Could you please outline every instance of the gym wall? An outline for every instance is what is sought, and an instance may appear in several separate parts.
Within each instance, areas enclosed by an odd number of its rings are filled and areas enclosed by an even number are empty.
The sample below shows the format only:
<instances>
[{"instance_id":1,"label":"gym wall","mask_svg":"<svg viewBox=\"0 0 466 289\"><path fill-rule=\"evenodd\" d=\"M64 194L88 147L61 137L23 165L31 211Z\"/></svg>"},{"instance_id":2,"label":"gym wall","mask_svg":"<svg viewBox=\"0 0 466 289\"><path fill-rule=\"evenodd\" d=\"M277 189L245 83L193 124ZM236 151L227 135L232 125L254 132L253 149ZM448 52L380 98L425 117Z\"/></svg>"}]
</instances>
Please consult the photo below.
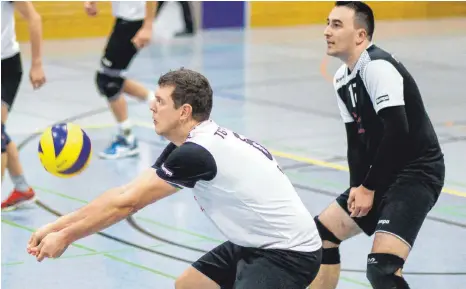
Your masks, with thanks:
<instances>
[{"instance_id":1,"label":"gym wall","mask_svg":"<svg viewBox=\"0 0 466 289\"><path fill-rule=\"evenodd\" d=\"M324 24L329 13L335 2L294 2L290 1L274 2L210 1L192 1L193 15L198 29L275 27L317 24ZM100 14L96 17L88 17L84 11L83 2L49 1L34 1L34 5L41 15L43 20L43 31L45 39L67 39L89 37L102 37L108 35L113 23L113 18L111 12L111 5L109 1L102 1L98 3ZM444 2L420 1L412 2L368 1L373 8L377 20L428 19L446 17L466 17L466 2ZM17 22L16 27L19 41L28 41L28 30L27 25L22 18L16 15Z\"/></svg>"},{"instance_id":2,"label":"gym wall","mask_svg":"<svg viewBox=\"0 0 466 289\"><path fill-rule=\"evenodd\" d=\"M288 26L316 24L325 24L329 12L334 5L334 2L266 2L259 1L250 3L250 27L265 27ZM466 16L466 2L457 2L409 1L402 2L388 1L366 1L373 8L376 20L396 20L419 19L427 19L445 17L453 17Z\"/></svg>"}]
</instances>

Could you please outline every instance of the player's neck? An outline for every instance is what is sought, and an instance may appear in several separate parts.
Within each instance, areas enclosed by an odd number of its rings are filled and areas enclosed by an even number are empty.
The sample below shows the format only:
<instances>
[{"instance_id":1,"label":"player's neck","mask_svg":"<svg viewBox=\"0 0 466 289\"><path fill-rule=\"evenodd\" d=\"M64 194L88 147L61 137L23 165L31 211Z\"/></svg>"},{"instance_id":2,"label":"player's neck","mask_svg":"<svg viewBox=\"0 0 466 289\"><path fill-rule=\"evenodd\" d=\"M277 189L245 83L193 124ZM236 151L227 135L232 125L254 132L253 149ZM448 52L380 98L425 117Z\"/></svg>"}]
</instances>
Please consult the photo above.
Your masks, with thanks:
<instances>
[{"instance_id":1,"label":"player's neck","mask_svg":"<svg viewBox=\"0 0 466 289\"><path fill-rule=\"evenodd\" d=\"M362 53L364 52L371 43L370 41L365 41L355 48L352 53L349 54L344 61L347 66L351 72L353 70L360 58Z\"/></svg>"},{"instance_id":2,"label":"player's neck","mask_svg":"<svg viewBox=\"0 0 466 289\"><path fill-rule=\"evenodd\" d=\"M192 118L191 120L181 125L169 135L165 137L171 142L177 146L181 146L186 140L189 135L189 133L200 123Z\"/></svg>"}]
</instances>

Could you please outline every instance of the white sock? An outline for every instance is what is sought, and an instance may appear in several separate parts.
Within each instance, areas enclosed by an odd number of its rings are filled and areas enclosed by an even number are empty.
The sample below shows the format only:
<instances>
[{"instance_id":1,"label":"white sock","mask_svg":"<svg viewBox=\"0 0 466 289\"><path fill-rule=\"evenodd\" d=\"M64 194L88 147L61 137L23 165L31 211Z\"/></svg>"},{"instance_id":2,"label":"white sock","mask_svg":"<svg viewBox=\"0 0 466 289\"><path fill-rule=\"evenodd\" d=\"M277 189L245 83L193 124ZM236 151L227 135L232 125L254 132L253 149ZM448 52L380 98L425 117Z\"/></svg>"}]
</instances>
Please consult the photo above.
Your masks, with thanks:
<instances>
[{"instance_id":1,"label":"white sock","mask_svg":"<svg viewBox=\"0 0 466 289\"><path fill-rule=\"evenodd\" d=\"M119 123L118 126L121 135L128 137L127 136L131 135L132 124L130 120L131 119L128 119L124 121Z\"/></svg>"}]
</instances>

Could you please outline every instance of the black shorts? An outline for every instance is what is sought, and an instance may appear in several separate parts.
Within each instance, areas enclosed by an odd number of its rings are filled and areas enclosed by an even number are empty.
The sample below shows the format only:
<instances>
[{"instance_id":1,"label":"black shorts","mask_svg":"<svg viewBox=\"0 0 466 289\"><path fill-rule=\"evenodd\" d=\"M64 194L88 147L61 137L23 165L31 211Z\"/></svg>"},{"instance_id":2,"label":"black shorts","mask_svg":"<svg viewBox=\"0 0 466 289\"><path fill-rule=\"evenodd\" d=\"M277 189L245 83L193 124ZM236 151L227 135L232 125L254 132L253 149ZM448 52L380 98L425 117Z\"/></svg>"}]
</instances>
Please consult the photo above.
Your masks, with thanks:
<instances>
[{"instance_id":1,"label":"black shorts","mask_svg":"<svg viewBox=\"0 0 466 289\"><path fill-rule=\"evenodd\" d=\"M300 252L285 250L248 248L239 246L227 241L207 253L198 260L192 266L215 282L223 289L228 289L232 288L239 289L304 289L315 279L320 267L322 254L321 249L314 252Z\"/></svg>"},{"instance_id":2,"label":"black shorts","mask_svg":"<svg viewBox=\"0 0 466 289\"><path fill-rule=\"evenodd\" d=\"M9 110L11 110L17 94L22 78L23 71L22 68L22 63L20 53L18 53L13 56L2 60L1 63L1 97L2 103L6 104Z\"/></svg>"},{"instance_id":3,"label":"black shorts","mask_svg":"<svg viewBox=\"0 0 466 289\"><path fill-rule=\"evenodd\" d=\"M387 189L375 193L375 195L372 209L366 216L353 219L364 232L370 236L376 232L385 232L394 235L399 238L411 247L413 246L417 236L428 213L437 201L443 186L435 183L409 178L403 178L397 180ZM348 189L336 199L337 203L349 214L347 205L350 189Z\"/></svg>"},{"instance_id":4,"label":"black shorts","mask_svg":"<svg viewBox=\"0 0 466 289\"><path fill-rule=\"evenodd\" d=\"M115 74L119 74L122 70L126 70L134 57L137 54L138 50L131 41L143 24L143 20L133 21L129 21L117 18L110 36L107 43L101 62L102 68L105 70L109 70L109 75Z\"/></svg>"}]
</instances>

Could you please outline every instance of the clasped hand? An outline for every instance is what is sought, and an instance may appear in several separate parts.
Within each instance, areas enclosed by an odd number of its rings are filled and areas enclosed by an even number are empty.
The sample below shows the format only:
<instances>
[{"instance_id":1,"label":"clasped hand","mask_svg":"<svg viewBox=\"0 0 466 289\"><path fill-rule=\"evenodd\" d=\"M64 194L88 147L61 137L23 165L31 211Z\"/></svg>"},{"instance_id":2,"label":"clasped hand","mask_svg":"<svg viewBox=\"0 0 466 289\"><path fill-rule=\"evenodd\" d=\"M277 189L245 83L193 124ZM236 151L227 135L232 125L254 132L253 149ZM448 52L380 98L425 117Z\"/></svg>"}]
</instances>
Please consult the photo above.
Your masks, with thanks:
<instances>
[{"instance_id":1,"label":"clasped hand","mask_svg":"<svg viewBox=\"0 0 466 289\"><path fill-rule=\"evenodd\" d=\"M355 217L362 217L367 215L371 209L373 205L374 195L374 191L368 189L361 185L360 187L351 188L348 200L347 202L348 208L351 214L350 217L354 218Z\"/></svg>"},{"instance_id":2,"label":"clasped hand","mask_svg":"<svg viewBox=\"0 0 466 289\"><path fill-rule=\"evenodd\" d=\"M28 243L27 251L30 255L35 256L38 262L40 262L45 258L57 258L61 256L66 250L69 245L65 235L61 231L56 232L50 229L46 226L33 233Z\"/></svg>"}]
</instances>

